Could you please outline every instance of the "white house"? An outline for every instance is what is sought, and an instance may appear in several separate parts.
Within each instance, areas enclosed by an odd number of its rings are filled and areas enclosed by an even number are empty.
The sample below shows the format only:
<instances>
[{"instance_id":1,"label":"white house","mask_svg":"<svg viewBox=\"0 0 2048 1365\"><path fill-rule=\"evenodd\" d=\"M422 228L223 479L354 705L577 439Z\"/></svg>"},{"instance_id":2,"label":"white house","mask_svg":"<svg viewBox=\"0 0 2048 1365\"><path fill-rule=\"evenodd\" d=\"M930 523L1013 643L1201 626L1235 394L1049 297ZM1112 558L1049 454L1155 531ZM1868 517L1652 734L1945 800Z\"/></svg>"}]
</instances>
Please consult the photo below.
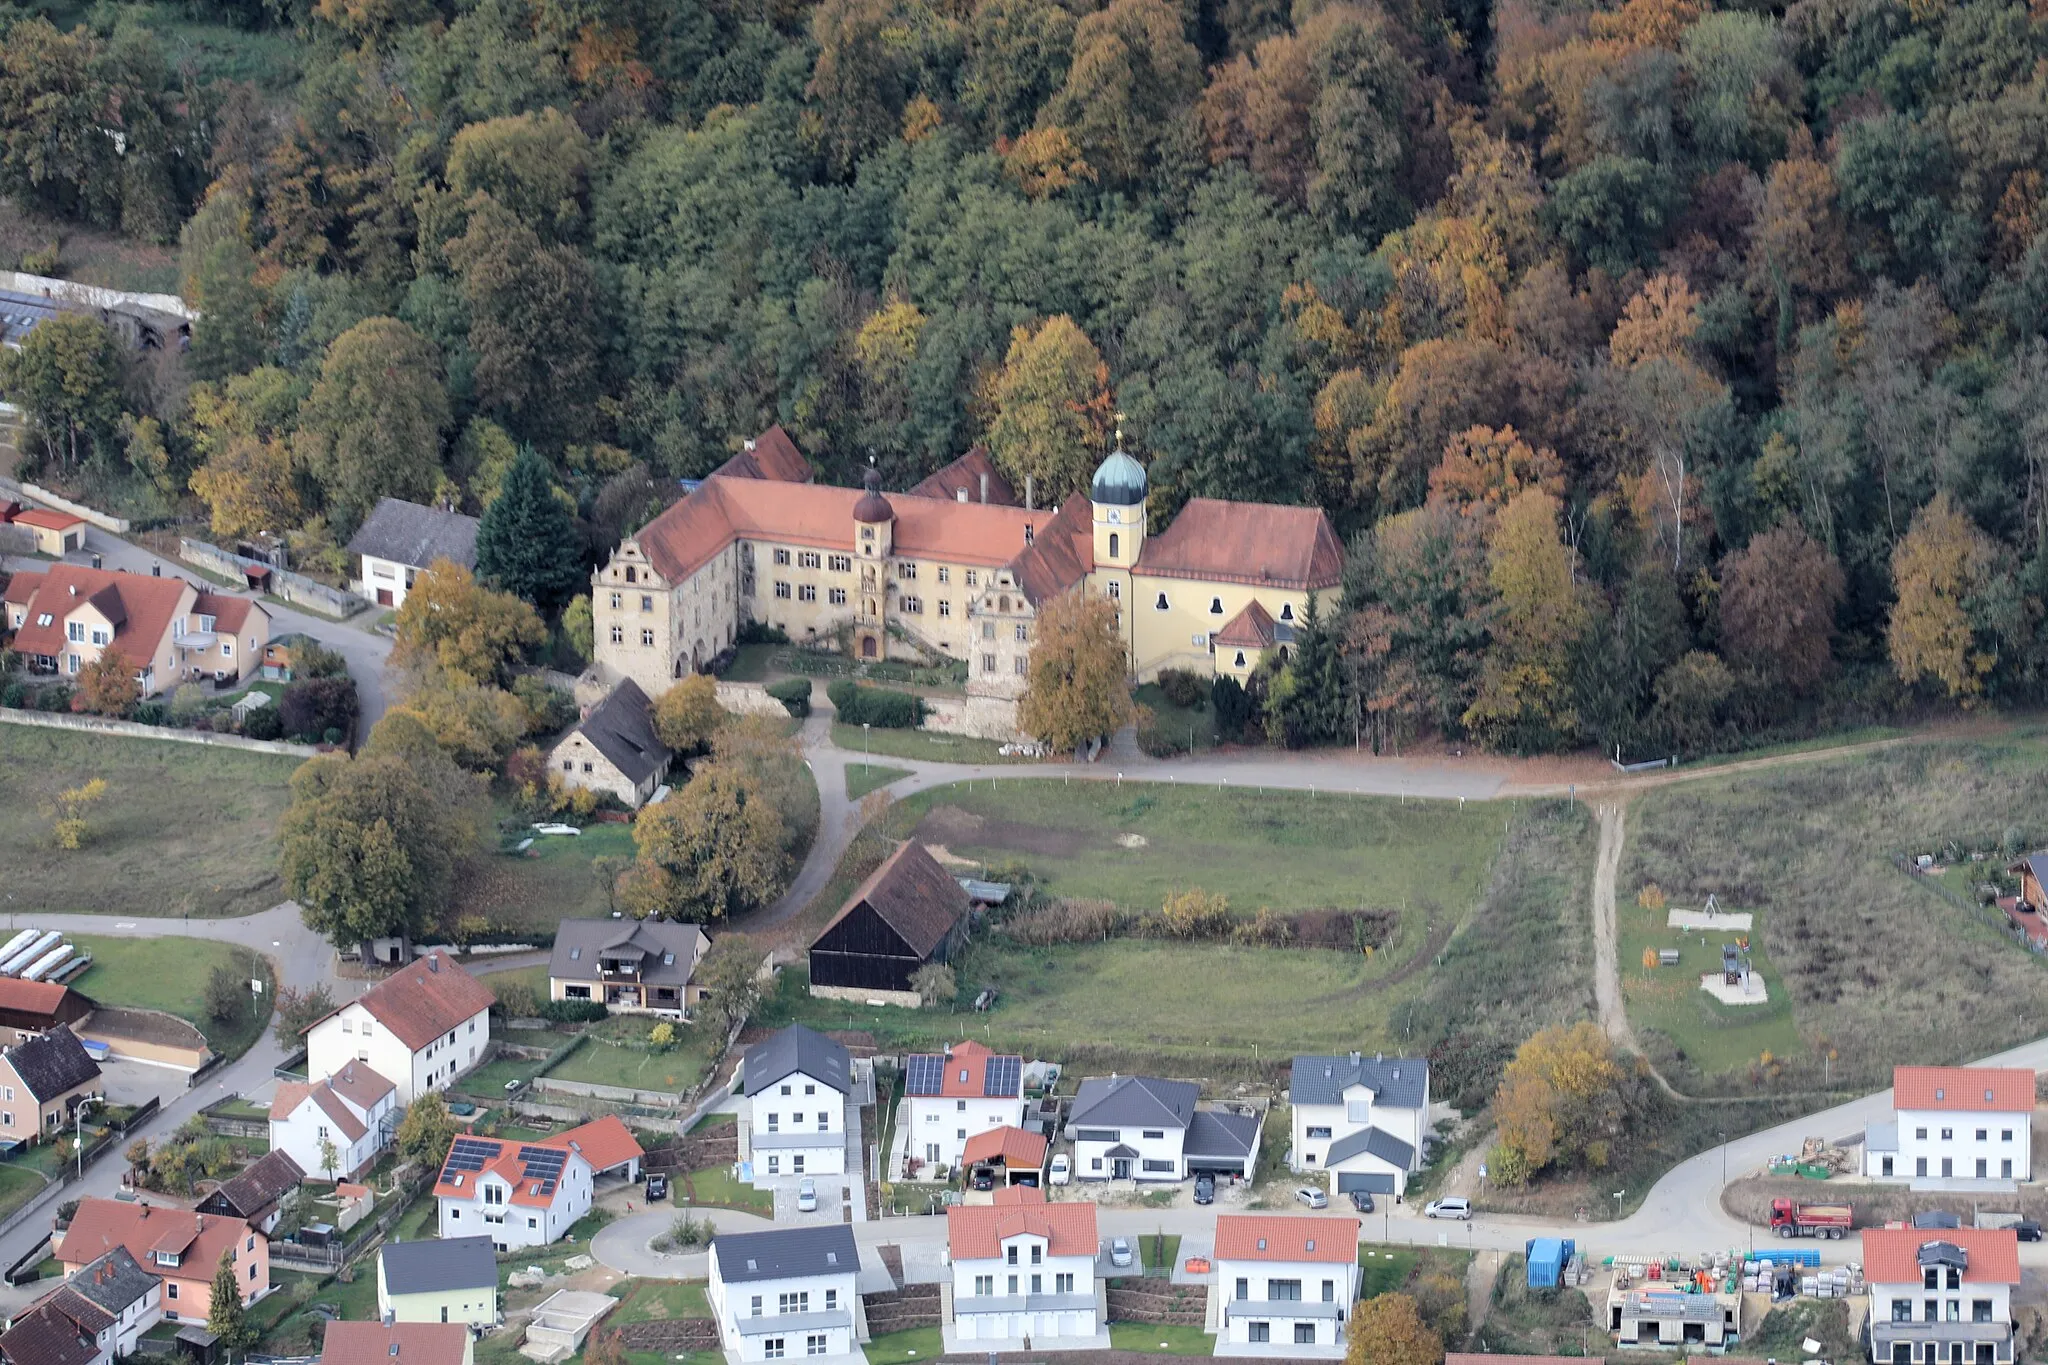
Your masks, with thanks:
<instances>
[{"instance_id":1,"label":"white house","mask_svg":"<svg viewBox=\"0 0 2048 1365\"><path fill-rule=\"evenodd\" d=\"M404 1108L422 1093L442 1090L481 1061L489 1040L489 1010L495 995L444 953L436 951L398 969L359 998L334 1010L306 1029L309 1079L327 1080L352 1062L365 1064L395 1085L397 1106Z\"/></svg>"},{"instance_id":2,"label":"white house","mask_svg":"<svg viewBox=\"0 0 2048 1365\"><path fill-rule=\"evenodd\" d=\"M608 1116L539 1142L525 1143L461 1135L454 1139L435 1186L441 1239L487 1236L498 1251L545 1245L558 1240L590 1209L598 1176L620 1172L631 1181L645 1152L616 1116Z\"/></svg>"},{"instance_id":3,"label":"white house","mask_svg":"<svg viewBox=\"0 0 2048 1365\"><path fill-rule=\"evenodd\" d=\"M351 1179L372 1166L394 1136L399 1117L396 1086L366 1062L348 1061L330 1076L314 1082L280 1081L270 1107L269 1132L271 1150L287 1152L303 1172L329 1179ZM334 1159L330 1169L323 1143Z\"/></svg>"},{"instance_id":4,"label":"white house","mask_svg":"<svg viewBox=\"0 0 2048 1365\"><path fill-rule=\"evenodd\" d=\"M707 1296L725 1349L740 1361L856 1356L866 1331L856 1279L860 1261L851 1229L842 1223L741 1234L720 1234L711 1247Z\"/></svg>"},{"instance_id":5,"label":"white house","mask_svg":"<svg viewBox=\"0 0 2048 1365\"><path fill-rule=\"evenodd\" d=\"M741 1152L751 1154L754 1178L844 1174L846 1170L846 1101L852 1085L851 1061L845 1046L800 1025L791 1025L746 1051L740 1071L747 1103Z\"/></svg>"},{"instance_id":6,"label":"white house","mask_svg":"<svg viewBox=\"0 0 2048 1365\"><path fill-rule=\"evenodd\" d=\"M480 521L476 518L395 498L382 498L348 544L348 552L361 558L361 574L349 584L352 592L385 608L401 607L418 573L443 558L473 571L476 563L475 543Z\"/></svg>"},{"instance_id":7,"label":"white house","mask_svg":"<svg viewBox=\"0 0 2048 1365\"><path fill-rule=\"evenodd\" d=\"M1207 1329L1219 1336L1216 1354L1280 1354L1269 1348L1285 1346L1291 1358L1342 1358L1346 1348L1346 1326L1359 1291L1359 1222L1356 1218L1224 1214L1217 1217L1214 1258L1216 1285L1209 1298Z\"/></svg>"},{"instance_id":8,"label":"white house","mask_svg":"<svg viewBox=\"0 0 2048 1365\"><path fill-rule=\"evenodd\" d=\"M922 1174L935 1174L938 1167L958 1168L968 1139L996 1129L1022 1127L1024 1114L1022 1058L1014 1055L998 1055L979 1043L968 1041L951 1046L944 1054L911 1054L905 1062L905 1093L908 1099L909 1155L924 1163Z\"/></svg>"},{"instance_id":9,"label":"white house","mask_svg":"<svg viewBox=\"0 0 2048 1365\"><path fill-rule=\"evenodd\" d=\"M1863 1231L1863 1246L1872 1360L1879 1365L2009 1365L2015 1358L2016 1341L2011 1300L2021 1278L2016 1232L2012 1229L1990 1230L1875 1228Z\"/></svg>"},{"instance_id":10,"label":"white house","mask_svg":"<svg viewBox=\"0 0 2048 1365\"><path fill-rule=\"evenodd\" d=\"M2031 1180L2031 1119L2036 1090L2035 1071L2026 1068L1900 1067L1894 1070L1894 1119L1867 1127L1865 1142L1865 1175L1922 1183L1991 1181L2009 1184Z\"/></svg>"},{"instance_id":11,"label":"white house","mask_svg":"<svg viewBox=\"0 0 2048 1365\"><path fill-rule=\"evenodd\" d=\"M124 1246L116 1246L69 1278L66 1287L92 1302L113 1319L108 1343L117 1359L133 1353L141 1336L163 1319L163 1280L143 1267Z\"/></svg>"},{"instance_id":12,"label":"white house","mask_svg":"<svg viewBox=\"0 0 2048 1365\"><path fill-rule=\"evenodd\" d=\"M1023 1348L1027 1338L1032 1349L1060 1350L1108 1347L1105 1290L1096 1274L1099 1245L1095 1205L1091 1200L1046 1204L1043 1192L1027 1186L999 1190L992 1205L954 1206L947 1209L948 1245L952 1264L951 1309L944 1340L949 1352Z\"/></svg>"},{"instance_id":13,"label":"white house","mask_svg":"<svg viewBox=\"0 0 2048 1365\"><path fill-rule=\"evenodd\" d=\"M1076 1177L1083 1180L1178 1181L1186 1177L1185 1140L1195 1114L1199 1088L1192 1083L1133 1076L1083 1079L1070 1112L1067 1135L1074 1143Z\"/></svg>"},{"instance_id":14,"label":"white house","mask_svg":"<svg viewBox=\"0 0 2048 1365\"><path fill-rule=\"evenodd\" d=\"M1333 1193L1367 1192L1397 1196L1404 1192L1407 1177L1421 1169L1429 1122L1429 1067L1426 1059L1352 1053L1347 1056L1297 1055L1291 1069L1291 1167L1298 1172L1330 1172Z\"/></svg>"}]
</instances>

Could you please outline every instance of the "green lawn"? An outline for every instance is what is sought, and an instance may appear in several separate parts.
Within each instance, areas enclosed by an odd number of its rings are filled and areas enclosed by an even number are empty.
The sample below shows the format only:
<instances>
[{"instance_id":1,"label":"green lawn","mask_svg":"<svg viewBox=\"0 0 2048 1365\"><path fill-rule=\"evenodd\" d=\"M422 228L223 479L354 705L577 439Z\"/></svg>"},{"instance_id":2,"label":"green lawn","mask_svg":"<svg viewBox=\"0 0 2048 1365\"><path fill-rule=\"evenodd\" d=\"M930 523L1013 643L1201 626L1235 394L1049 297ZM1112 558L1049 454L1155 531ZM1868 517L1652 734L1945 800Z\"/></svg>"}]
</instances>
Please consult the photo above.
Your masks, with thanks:
<instances>
[{"instance_id":1,"label":"green lawn","mask_svg":"<svg viewBox=\"0 0 2048 1365\"><path fill-rule=\"evenodd\" d=\"M696 1205L728 1208L773 1218L774 1204L772 1193L755 1189L736 1180L728 1167L720 1166L681 1174L676 1182L678 1189L671 1194L679 1206Z\"/></svg>"},{"instance_id":2,"label":"green lawn","mask_svg":"<svg viewBox=\"0 0 2048 1365\"><path fill-rule=\"evenodd\" d=\"M1151 713L1150 720L1141 733L1141 743L1146 743L1147 751L1162 756L1189 752L1190 743L1196 753L1213 750L1217 744L1214 712L1205 699L1194 708L1178 707L1168 700L1157 683L1147 683L1133 690L1133 698Z\"/></svg>"},{"instance_id":3,"label":"green lawn","mask_svg":"<svg viewBox=\"0 0 2048 1365\"><path fill-rule=\"evenodd\" d=\"M730 1113L712 1113L703 1115L690 1129L689 1134L695 1135L726 1127L736 1127L737 1115Z\"/></svg>"},{"instance_id":4,"label":"green lawn","mask_svg":"<svg viewBox=\"0 0 2048 1365\"><path fill-rule=\"evenodd\" d=\"M1404 1289L1420 1275L1435 1270L1440 1270L1462 1281L1472 1258L1472 1252L1464 1249L1365 1244L1360 1247L1361 1285L1359 1296L1361 1300ZM1371 1219L1366 1218L1368 1231Z\"/></svg>"},{"instance_id":5,"label":"green lawn","mask_svg":"<svg viewBox=\"0 0 2048 1365\"><path fill-rule=\"evenodd\" d=\"M649 1279L634 1279L626 1282L620 1306L607 1320L608 1328L636 1322L711 1317L703 1281L673 1281Z\"/></svg>"},{"instance_id":6,"label":"green lawn","mask_svg":"<svg viewBox=\"0 0 2048 1365\"><path fill-rule=\"evenodd\" d=\"M893 767L856 761L848 764L844 773L848 799L857 802L869 793L898 779L910 775L909 770Z\"/></svg>"},{"instance_id":7,"label":"green lawn","mask_svg":"<svg viewBox=\"0 0 2048 1365\"><path fill-rule=\"evenodd\" d=\"M35 1171L14 1165L0 1166L0 1219L11 1214L46 1187L46 1180Z\"/></svg>"},{"instance_id":8,"label":"green lawn","mask_svg":"<svg viewBox=\"0 0 2048 1365\"><path fill-rule=\"evenodd\" d=\"M875 1336L864 1349L868 1359L874 1365L883 1365L887 1362L895 1362L933 1359L944 1353L941 1327L931 1326Z\"/></svg>"},{"instance_id":9,"label":"green lawn","mask_svg":"<svg viewBox=\"0 0 2048 1365\"><path fill-rule=\"evenodd\" d=\"M736 682L759 682L765 679L775 656L783 646L765 643L739 645L732 662L720 676L725 680Z\"/></svg>"},{"instance_id":10,"label":"green lawn","mask_svg":"<svg viewBox=\"0 0 2048 1365\"><path fill-rule=\"evenodd\" d=\"M1725 1073L1748 1067L1768 1051L1774 1058L1792 1058L1801 1046L1784 983L1770 965L1760 911L1755 913L1754 927L1749 934L1673 930L1667 926L1668 910L1646 911L1630 897L1617 896L1618 944L1623 993L1631 1023L1639 1034L1650 1029L1662 1034L1702 1073ZM1701 974L1720 971L1722 945L1740 937L1750 941L1752 969L1765 980L1769 999L1761 1005L1729 1006L1711 997L1699 985ZM1681 954L1678 966L1643 966L1645 951L1675 949ZM1724 904L1721 908L1732 912L1744 908Z\"/></svg>"},{"instance_id":11,"label":"green lawn","mask_svg":"<svg viewBox=\"0 0 2048 1365\"><path fill-rule=\"evenodd\" d=\"M7 850L8 913L78 912L171 917L239 915L267 909L285 897L277 871L275 839L279 817L288 799L286 783L300 759L151 738L89 734L0 723L0 847ZM89 834L84 847L68 852L54 847L46 808L57 794L97 777L107 780L109 792L87 815Z\"/></svg>"},{"instance_id":12,"label":"green lawn","mask_svg":"<svg viewBox=\"0 0 2048 1365\"><path fill-rule=\"evenodd\" d=\"M1111 1322L1109 1326L1112 1349L1133 1352L1197 1356L1213 1356L1216 1339L1198 1326L1149 1324L1128 1322Z\"/></svg>"},{"instance_id":13,"label":"green lawn","mask_svg":"<svg viewBox=\"0 0 2048 1365\"><path fill-rule=\"evenodd\" d=\"M479 977L495 991L510 985L522 985L532 992L537 1002L544 1002L548 999L549 981L549 969L545 964L484 974Z\"/></svg>"},{"instance_id":14,"label":"green lawn","mask_svg":"<svg viewBox=\"0 0 2048 1365\"><path fill-rule=\"evenodd\" d=\"M160 1010L187 1020L201 1029L213 1050L234 1057L246 1051L268 1026L274 986L268 964L248 948L217 940L193 938L118 938L93 935L70 935L69 941L94 958L91 968L68 984L106 1005ZM217 1021L206 1016L204 993L213 969L225 965L242 985L243 997L253 1002L230 1021ZM260 977L266 985L260 998L249 992L247 982Z\"/></svg>"},{"instance_id":15,"label":"green lawn","mask_svg":"<svg viewBox=\"0 0 2048 1365\"><path fill-rule=\"evenodd\" d=\"M565 1060L545 1073L553 1079L674 1093L682 1092L695 1085L710 1063L693 1027L683 1026L678 1029L679 1045L666 1053L626 1047L592 1038Z\"/></svg>"},{"instance_id":16,"label":"green lawn","mask_svg":"<svg viewBox=\"0 0 2048 1365\"><path fill-rule=\"evenodd\" d=\"M475 860L459 881L453 914L481 913L495 928L553 930L562 918L607 918L614 908L610 892L610 881L636 857L630 825L590 822L579 836L537 836L527 854L487 855ZM515 843L531 831L524 831L509 841Z\"/></svg>"},{"instance_id":17,"label":"green lawn","mask_svg":"<svg viewBox=\"0 0 2048 1365\"><path fill-rule=\"evenodd\" d=\"M869 729L864 740L862 727L835 722L832 728L833 744L852 755L871 754L878 757L894 757L966 764L1001 764L1034 762L1038 760L1001 754L999 742L965 736L950 735L918 729L891 729L877 726Z\"/></svg>"},{"instance_id":18,"label":"green lawn","mask_svg":"<svg viewBox=\"0 0 2048 1365\"><path fill-rule=\"evenodd\" d=\"M1163 1277L1170 1276L1179 1258L1179 1249L1182 1241L1180 1234L1164 1235L1155 1233L1138 1237L1134 1240L1145 1275Z\"/></svg>"}]
</instances>

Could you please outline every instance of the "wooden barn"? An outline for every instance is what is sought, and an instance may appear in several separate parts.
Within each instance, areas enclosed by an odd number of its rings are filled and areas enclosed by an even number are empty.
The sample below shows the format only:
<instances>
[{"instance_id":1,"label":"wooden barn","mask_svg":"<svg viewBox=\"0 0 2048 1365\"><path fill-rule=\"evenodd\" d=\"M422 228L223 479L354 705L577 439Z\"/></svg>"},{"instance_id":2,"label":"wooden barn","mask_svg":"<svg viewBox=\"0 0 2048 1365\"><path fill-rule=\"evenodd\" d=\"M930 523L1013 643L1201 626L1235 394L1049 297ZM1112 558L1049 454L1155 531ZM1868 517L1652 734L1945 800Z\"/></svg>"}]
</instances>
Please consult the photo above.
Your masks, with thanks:
<instances>
[{"instance_id":1,"label":"wooden barn","mask_svg":"<svg viewBox=\"0 0 2048 1365\"><path fill-rule=\"evenodd\" d=\"M971 902L969 892L916 841L905 842L855 892L810 946L811 994L832 998L893 1003L913 1007L920 1003L911 987L911 978L925 963L948 960L966 936Z\"/></svg>"}]
</instances>

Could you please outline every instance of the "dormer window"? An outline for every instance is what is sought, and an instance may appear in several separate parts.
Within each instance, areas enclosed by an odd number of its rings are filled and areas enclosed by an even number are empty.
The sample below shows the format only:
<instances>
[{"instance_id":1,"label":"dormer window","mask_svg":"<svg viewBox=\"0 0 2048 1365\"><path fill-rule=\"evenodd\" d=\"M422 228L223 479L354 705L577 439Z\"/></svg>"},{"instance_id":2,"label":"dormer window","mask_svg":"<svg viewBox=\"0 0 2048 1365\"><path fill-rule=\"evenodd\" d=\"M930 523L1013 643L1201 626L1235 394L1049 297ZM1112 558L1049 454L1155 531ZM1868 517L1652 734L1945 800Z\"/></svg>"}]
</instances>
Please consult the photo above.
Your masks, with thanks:
<instances>
[{"instance_id":1,"label":"dormer window","mask_svg":"<svg viewBox=\"0 0 2048 1365\"><path fill-rule=\"evenodd\" d=\"M36 623L38 627L48 627L52 625L54 620L53 614L45 612L37 614Z\"/></svg>"}]
</instances>

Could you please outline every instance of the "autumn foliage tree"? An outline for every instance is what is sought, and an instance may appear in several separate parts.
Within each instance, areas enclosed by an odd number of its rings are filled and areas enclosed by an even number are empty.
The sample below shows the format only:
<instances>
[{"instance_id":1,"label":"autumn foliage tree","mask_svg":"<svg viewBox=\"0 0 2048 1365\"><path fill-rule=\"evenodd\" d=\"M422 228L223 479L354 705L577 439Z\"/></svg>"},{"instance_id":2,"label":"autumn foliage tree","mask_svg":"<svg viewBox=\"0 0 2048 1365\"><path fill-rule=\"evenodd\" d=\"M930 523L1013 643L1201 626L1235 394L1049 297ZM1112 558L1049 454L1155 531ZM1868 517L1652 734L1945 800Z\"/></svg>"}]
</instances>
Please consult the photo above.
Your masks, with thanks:
<instances>
[{"instance_id":1,"label":"autumn foliage tree","mask_svg":"<svg viewBox=\"0 0 2048 1365\"><path fill-rule=\"evenodd\" d=\"M1051 599L1042 606L1032 627L1034 639L1027 666L1026 686L1018 706L1018 726L1058 752L1070 752L1094 738L1113 733L1134 718L1124 646L1115 622L1116 608L1108 599L1073 591Z\"/></svg>"},{"instance_id":2,"label":"autumn foliage tree","mask_svg":"<svg viewBox=\"0 0 2048 1365\"><path fill-rule=\"evenodd\" d=\"M417 575L396 617L393 659L398 666L438 669L453 679L472 685L503 681L513 661L545 640L545 629L533 608L513 595L482 587L469 569L442 558Z\"/></svg>"},{"instance_id":3,"label":"autumn foliage tree","mask_svg":"<svg viewBox=\"0 0 2048 1365\"><path fill-rule=\"evenodd\" d=\"M1069 493L1086 489L1089 477L1105 450L1112 412L1107 368L1095 346L1068 316L1052 317L1034 330L1020 325L1013 332L1004 365L990 382L989 399L994 412L986 437L989 452L1018 489L1030 478L1043 505L1055 505Z\"/></svg>"},{"instance_id":4,"label":"autumn foliage tree","mask_svg":"<svg viewBox=\"0 0 2048 1365\"><path fill-rule=\"evenodd\" d=\"M1495 1176L1505 1184L1519 1184L1550 1167L1600 1169L1609 1163L1614 1142L1621 1136L1626 1112L1624 1085L1627 1075L1598 1026L1586 1020L1570 1026L1558 1025L1541 1030L1524 1043L1505 1070L1493 1102L1499 1137L1492 1160Z\"/></svg>"},{"instance_id":5,"label":"autumn foliage tree","mask_svg":"<svg viewBox=\"0 0 2048 1365\"><path fill-rule=\"evenodd\" d=\"M1502 512L1493 531L1489 576L1499 605L1493 620L1493 647L1487 654L1477 695L1465 713L1463 722L1501 748L1537 749L1550 747L1578 729L1569 676L1573 652L1587 626L1587 611L1578 589L1569 549L1560 541L1557 499L1537 487L1520 493Z\"/></svg>"},{"instance_id":6,"label":"autumn foliage tree","mask_svg":"<svg viewBox=\"0 0 2048 1365\"><path fill-rule=\"evenodd\" d=\"M1819 684L1833 666L1832 643L1836 613L1846 585L1837 561L1795 524L1785 523L1752 539L1746 549L1725 561L1719 606L1723 641L1729 660L1749 666L1764 678L1799 692Z\"/></svg>"},{"instance_id":7,"label":"autumn foliage tree","mask_svg":"<svg viewBox=\"0 0 2048 1365\"><path fill-rule=\"evenodd\" d=\"M1414 1297L1395 1291L1368 1299L1355 1306L1347 1332L1349 1341L1345 1365L1443 1365L1444 1345L1438 1334L1426 1325Z\"/></svg>"},{"instance_id":8,"label":"autumn foliage tree","mask_svg":"<svg viewBox=\"0 0 2048 1365\"><path fill-rule=\"evenodd\" d=\"M786 868L780 815L755 780L734 768L713 762L701 767L678 792L644 809L632 828L638 857L621 890L622 902L638 917L688 919L706 923L765 905L782 889Z\"/></svg>"},{"instance_id":9,"label":"autumn foliage tree","mask_svg":"<svg viewBox=\"0 0 2048 1365\"><path fill-rule=\"evenodd\" d=\"M1943 491L1918 512L1891 557L1898 598L1889 618L1888 643L1891 660L1900 678L1909 683L1931 679L1967 706L1982 697L1999 663L2001 651L2011 643L2025 616L2009 572L2000 562L2000 550Z\"/></svg>"},{"instance_id":10,"label":"autumn foliage tree","mask_svg":"<svg viewBox=\"0 0 2048 1365\"><path fill-rule=\"evenodd\" d=\"M77 677L77 690L72 699L73 710L111 717L126 717L140 700L141 690L135 676L135 667L120 650L108 648L97 658L83 667Z\"/></svg>"},{"instance_id":11,"label":"autumn foliage tree","mask_svg":"<svg viewBox=\"0 0 2048 1365\"><path fill-rule=\"evenodd\" d=\"M706 747L727 714L718 703L716 680L708 674L691 674L672 685L656 699L653 711L653 726L662 742L678 753L691 753Z\"/></svg>"}]
</instances>

